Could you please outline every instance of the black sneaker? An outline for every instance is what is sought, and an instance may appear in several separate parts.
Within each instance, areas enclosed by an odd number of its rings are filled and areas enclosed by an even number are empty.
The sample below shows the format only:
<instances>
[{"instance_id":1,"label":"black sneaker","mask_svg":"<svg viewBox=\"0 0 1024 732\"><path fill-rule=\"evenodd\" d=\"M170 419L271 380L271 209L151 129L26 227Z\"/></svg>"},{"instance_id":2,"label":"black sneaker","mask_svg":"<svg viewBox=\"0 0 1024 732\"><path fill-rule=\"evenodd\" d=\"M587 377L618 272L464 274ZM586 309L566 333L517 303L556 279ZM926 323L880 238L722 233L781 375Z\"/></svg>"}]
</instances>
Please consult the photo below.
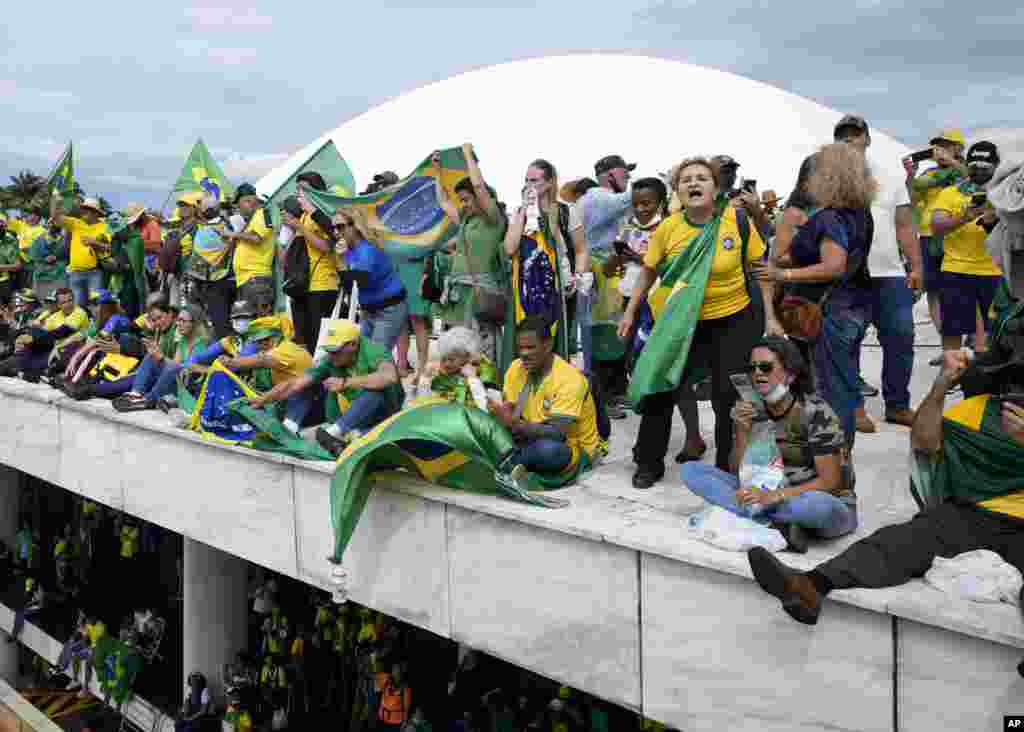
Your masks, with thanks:
<instances>
[{"instance_id":1,"label":"black sneaker","mask_svg":"<svg viewBox=\"0 0 1024 732\"><path fill-rule=\"evenodd\" d=\"M318 444L324 449L335 457L338 457L344 451L346 444L344 441L330 434L322 427L318 427L315 433L315 437Z\"/></svg>"},{"instance_id":2,"label":"black sneaker","mask_svg":"<svg viewBox=\"0 0 1024 732\"><path fill-rule=\"evenodd\" d=\"M632 478L632 484L634 488L642 490L650 488L664 477L664 466L659 470L642 466L640 466L634 474Z\"/></svg>"},{"instance_id":3,"label":"black sneaker","mask_svg":"<svg viewBox=\"0 0 1024 732\"><path fill-rule=\"evenodd\" d=\"M878 388L868 383L861 378L859 380L859 386L861 393L864 397L871 398L877 397L880 393Z\"/></svg>"},{"instance_id":4,"label":"black sneaker","mask_svg":"<svg viewBox=\"0 0 1024 732\"><path fill-rule=\"evenodd\" d=\"M808 549L808 540L805 532L799 525L792 523L773 523L772 527L778 530L782 535L786 541L788 550L800 554L806 553Z\"/></svg>"}]
</instances>

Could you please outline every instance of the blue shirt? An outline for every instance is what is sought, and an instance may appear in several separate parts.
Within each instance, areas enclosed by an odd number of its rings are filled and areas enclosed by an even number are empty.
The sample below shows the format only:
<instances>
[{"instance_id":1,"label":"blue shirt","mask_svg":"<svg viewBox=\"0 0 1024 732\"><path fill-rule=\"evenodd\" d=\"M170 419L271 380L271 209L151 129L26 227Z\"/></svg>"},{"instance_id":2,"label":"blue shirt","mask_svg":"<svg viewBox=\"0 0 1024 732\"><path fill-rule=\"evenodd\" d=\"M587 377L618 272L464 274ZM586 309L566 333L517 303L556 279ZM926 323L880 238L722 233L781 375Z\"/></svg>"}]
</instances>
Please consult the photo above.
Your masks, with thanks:
<instances>
[{"instance_id":1,"label":"blue shirt","mask_svg":"<svg viewBox=\"0 0 1024 732\"><path fill-rule=\"evenodd\" d=\"M587 244L590 250L605 253L611 253L613 242L617 239L628 212L632 204L632 192L616 193L598 186L587 191L581 199L583 227Z\"/></svg>"},{"instance_id":2,"label":"blue shirt","mask_svg":"<svg viewBox=\"0 0 1024 732\"><path fill-rule=\"evenodd\" d=\"M366 285L360 284L358 298L361 305L372 308L387 300L404 294L404 289L396 269L388 255L380 249L365 240L361 240L341 257L349 270L368 274Z\"/></svg>"},{"instance_id":3,"label":"blue shirt","mask_svg":"<svg viewBox=\"0 0 1024 732\"><path fill-rule=\"evenodd\" d=\"M188 358L182 366L187 367L197 364L205 366L210 366L220 357L228 353L220 341L216 341L208 346L205 350L195 353ZM239 350L239 356L245 356L254 355L258 350L255 343L245 343Z\"/></svg>"},{"instance_id":4,"label":"blue shirt","mask_svg":"<svg viewBox=\"0 0 1024 732\"><path fill-rule=\"evenodd\" d=\"M834 305L858 306L867 307L870 301L871 284L867 264L873 233L873 223L868 209L836 209L828 208L815 211L804 225L799 228L793 240L790 253L795 264L802 268L821 263L821 244L827 237L847 252L847 269L838 282L789 285L787 291L817 302L832 287L828 302Z\"/></svg>"}]
</instances>

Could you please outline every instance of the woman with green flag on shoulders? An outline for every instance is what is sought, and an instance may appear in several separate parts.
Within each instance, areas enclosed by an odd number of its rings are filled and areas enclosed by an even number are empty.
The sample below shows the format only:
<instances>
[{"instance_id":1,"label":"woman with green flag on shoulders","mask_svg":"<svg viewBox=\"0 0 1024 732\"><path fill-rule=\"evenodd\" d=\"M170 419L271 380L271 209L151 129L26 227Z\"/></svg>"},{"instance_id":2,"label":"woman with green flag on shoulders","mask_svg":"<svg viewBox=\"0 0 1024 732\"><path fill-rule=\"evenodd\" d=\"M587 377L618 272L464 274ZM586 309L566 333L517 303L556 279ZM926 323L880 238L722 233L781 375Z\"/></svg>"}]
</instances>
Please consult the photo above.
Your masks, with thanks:
<instances>
[{"instance_id":1,"label":"woman with green flag on shoulders","mask_svg":"<svg viewBox=\"0 0 1024 732\"><path fill-rule=\"evenodd\" d=\"M733 439L733 426L730 413L737 397L729 375L745 372L748 352L762 334L761 322L767 322L768 333L782 334L771 305L771 285L761 285L765 320L747 286L746 265L763 257L767 249L755 227L740 227L735 211L719 194L719 169L706 158L686 158L676 167L670 181L684 207L661 224L652 236L633 295L619 326L619 337L627 337L642 302L649 301L655 317L655 326L636 365L627 395L643 415L633 455L638 467L633 477L634 488L647 489L663 477L678 386L694 381L710 369L712 381L712 404L716 417L716 466L727 471Z\"/></svg>"}]
</instances>

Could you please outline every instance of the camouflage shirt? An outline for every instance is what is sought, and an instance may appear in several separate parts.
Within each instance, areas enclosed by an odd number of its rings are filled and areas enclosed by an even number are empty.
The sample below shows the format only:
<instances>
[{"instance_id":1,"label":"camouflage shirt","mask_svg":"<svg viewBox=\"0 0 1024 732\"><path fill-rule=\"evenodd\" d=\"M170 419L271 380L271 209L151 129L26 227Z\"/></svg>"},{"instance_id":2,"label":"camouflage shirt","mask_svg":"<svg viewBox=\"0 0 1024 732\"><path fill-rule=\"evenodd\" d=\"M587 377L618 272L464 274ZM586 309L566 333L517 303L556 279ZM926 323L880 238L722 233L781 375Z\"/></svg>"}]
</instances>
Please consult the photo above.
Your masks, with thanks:
<instances>
[{"instance_id":1,"label":"camouflage shirt","mask_svg":"<svg viewBox=\"0 0 1024 732\"><path fill-rule=\"evenodd\" d=\"M836 415L829 405L817 395L809 395L798 401L788 413L776 421L776 441L782 455L788 484L797 486L817 478L814 462L815 457L836 454L841 455L843 484L837 495L843 502L851 506L856 505L856 497L850 475L844 433Z\"/></svg>"},{"instance_id":2,"label":"camouflage shirt","mask_svg":"<svg viewBox=\"0 0 1024 732\"><path fill-rule=\"evenodd\" d=\"M0 234L0 265L12 265L20 262L20 251L17 238L5 229ZM8 272L0 272L0 282L9 280L12 274Z\"/></svg>"}]
</instances>

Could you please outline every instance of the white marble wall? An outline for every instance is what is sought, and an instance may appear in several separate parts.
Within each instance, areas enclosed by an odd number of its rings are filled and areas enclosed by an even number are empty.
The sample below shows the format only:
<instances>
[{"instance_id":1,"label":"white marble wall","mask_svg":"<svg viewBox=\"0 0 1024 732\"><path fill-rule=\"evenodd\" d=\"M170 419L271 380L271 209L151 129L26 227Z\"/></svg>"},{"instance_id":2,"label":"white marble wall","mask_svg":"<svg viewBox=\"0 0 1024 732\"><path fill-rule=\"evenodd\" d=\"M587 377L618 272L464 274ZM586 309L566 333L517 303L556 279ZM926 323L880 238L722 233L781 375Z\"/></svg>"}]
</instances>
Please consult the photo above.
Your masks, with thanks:
<instances>
[{"instance_id":1,"label":"white marble wall","mask_svg":"<svg viewBox=\"0 0 1024 732\"><path fill-rule=\"evenodd\" d=\"M1024 714L1024 680L1017 671L1017 666L1024 658L1024 650L1012 648L941 629L900 619L898 635L898 703L899 729L908 731L933 729L948 732L980 732L986 730L1002 730L1003 715Z\"/></svg>"},{"instance_id":2,"label":"white marble wall","mask_svg":"<svg viewBox=\"0 0 1024 732\"><path fill-rule=\"evenodd\" d=\"M123 459L119 438L120 428L118 424L93 413L65 408L60 411L60 437L61 443L58 484L71 491L120 510L124 510L124 494L122 488L121 474Z\"/></svg>"},{"instance_id":3,"label":"white marble wall","mask_svg":"<svg viewBox=\"0 0 1024 732\"><path fill-rule=\"evenodd\" d=\"M448 539L452 598L452 638L627 707L640 709L639 639L637 629L638 591L638 556L636 552L448 506Z\"/></svg>"},{"instance_id":4,"label":"white marble wall","mask_svg":"<svg viewBox=\"0 0 1024 732\"><path fill-rule=\"evenodd\" d=\"M23 398L11 398L5 394L0 396L0 414L0 462L52 482L59 482L59 457L60 453L59 410L50 403Z\"/></svg>"},{"instance_id":5,"label":"white marble wall","mask_svg":"<svg viewBox=\"0 0 1024 732\"><path fill-rule=\"evenodd\" d=\"M813 628L796 623L782 611L779 602L745 579L645 554L643 558L642 611L644 713L649 717L688 731L748 730L762 732L790 732L828 729L889 731L892 723L892 647L889 617L829 602L821 622Z\"/></svg>"}]
</instances>

